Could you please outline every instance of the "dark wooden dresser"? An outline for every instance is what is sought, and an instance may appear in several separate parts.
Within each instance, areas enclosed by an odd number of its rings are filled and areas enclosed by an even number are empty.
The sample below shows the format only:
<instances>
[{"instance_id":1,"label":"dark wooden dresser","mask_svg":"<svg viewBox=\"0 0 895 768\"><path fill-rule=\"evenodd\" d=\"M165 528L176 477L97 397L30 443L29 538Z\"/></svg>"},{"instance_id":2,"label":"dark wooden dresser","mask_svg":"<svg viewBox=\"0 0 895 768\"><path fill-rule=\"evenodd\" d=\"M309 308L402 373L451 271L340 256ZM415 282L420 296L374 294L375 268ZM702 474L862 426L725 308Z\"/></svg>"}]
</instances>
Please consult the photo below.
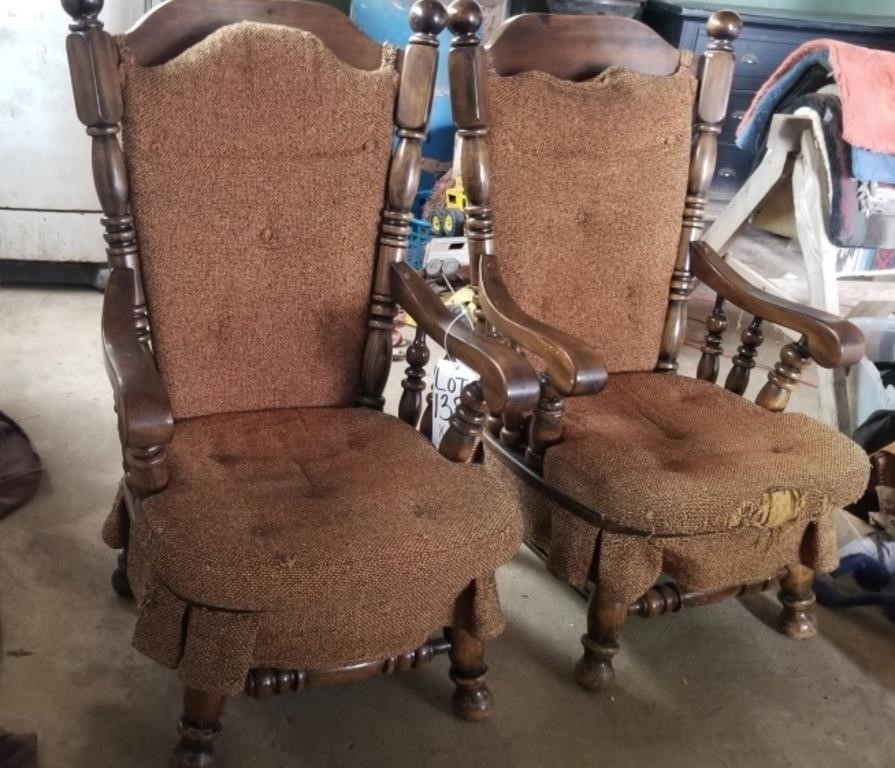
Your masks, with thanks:
<instances>
[{"instance_id":1,"label":"dark wooden dresser","mask_svg":"<svg viewBox=\"0 0 895 768\"><path fill-rule=\"evenodd\" d=\"M807 41L818 38L832 38L870 47L895 51L895 15L887 18L836 14L811 14L795 11L737 8L744 21L744 29L736 45L736 65L728 114L720 137L719 154L714 186L717 191L733 191L743 183L752 168L753 155L735 147L735 130L756 92L788 54ZM713 12L726 6L722 3L689 2L681 5L660 0L650 0L644 5L642 20L675 46L701 53L709 42L704 23Z\"/></svg>"}]
</instances>

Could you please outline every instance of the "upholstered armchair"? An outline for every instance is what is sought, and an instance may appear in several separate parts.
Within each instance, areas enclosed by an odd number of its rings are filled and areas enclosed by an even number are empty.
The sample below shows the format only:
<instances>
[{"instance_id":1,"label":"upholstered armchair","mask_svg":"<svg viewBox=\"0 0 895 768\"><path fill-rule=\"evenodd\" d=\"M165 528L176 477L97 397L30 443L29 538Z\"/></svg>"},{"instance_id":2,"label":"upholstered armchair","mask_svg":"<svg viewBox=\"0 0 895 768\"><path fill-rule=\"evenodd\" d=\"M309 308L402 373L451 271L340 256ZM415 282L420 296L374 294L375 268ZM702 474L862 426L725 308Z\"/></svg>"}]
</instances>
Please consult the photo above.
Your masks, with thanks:
<instances>
[{"instance_id":1,"label":"upholstered armchair","mask_svg":"<svg viewBox=\"0 0 895 768\"><path fill-rule=\"evenodd\" d=\"M813 635L811 572L828 570L837 562L832 510L861 496L867 479L868 460L852 441L803 415L781 413L809 360L828 368L854 363L862 354L862 336L850 322L770 296L747 283L700 239L722 118L725 114L741 20L732 12L717 12L707 23L705 52L697 62L636 21L608 17L523 15L506 22L486 51L475 37L481 14L473 1L456 0L450 68L454 112L462 142L463 180L469 202L467 228L479 299L482 334L500 337L541 366L542 394L532 414L492 418L484 433L486 467L514 491L524 512L527 542L544 554L552 573L578 588L593 583L577 681L595 691L612 683L619 637L628 615L658 616L780 582L781 630L795 639ZM687 302L697 280L718 292L697 379L676 375L687 319ZM765 320L795 331L755 404L743 398ZM753 315L724 387L717 386L726 301Z\"/></svg>"},{"instance_id":2,"label":"upholstered armchair","mask_svg":"<svg viewBox=\"0 0 895 768\"><path fill-rule=\"evenodd\" d=\"M497 341L480 338L457 323L416 273L403 265L437 61L437 38L447 14L435 0L417 1L409 18L414 34L405 50L375 44L333 8L298 0L168 0L123 36L111 37L98 19L102 0L63 0L73 22L67 43L78 118L87 126L111 269L102 317L103 344L117 411L125 472L118 501L102 532L107 543L121 552L112 584L138 601L134 647L160 665L176 670L186 690L174 765L208 766L225 698L243 691L256 698L416 667L440 653L450 654L455 714L468 720L483 719L493 704L485 682L484 643L502 629L494 571L517 551L522 532L514 502L481 467L462 465L457 443L445 441L442 456L411 425L420 419L421 393L408 376L399 419L382 414L396 307L403 304L433 338L450 341L451 352L483 373L476 392L493 412L530 410L538 398L538 377L529 365ZM475 503L483 491L491 499L487 510Z\"/></svg>"}]
</instances>

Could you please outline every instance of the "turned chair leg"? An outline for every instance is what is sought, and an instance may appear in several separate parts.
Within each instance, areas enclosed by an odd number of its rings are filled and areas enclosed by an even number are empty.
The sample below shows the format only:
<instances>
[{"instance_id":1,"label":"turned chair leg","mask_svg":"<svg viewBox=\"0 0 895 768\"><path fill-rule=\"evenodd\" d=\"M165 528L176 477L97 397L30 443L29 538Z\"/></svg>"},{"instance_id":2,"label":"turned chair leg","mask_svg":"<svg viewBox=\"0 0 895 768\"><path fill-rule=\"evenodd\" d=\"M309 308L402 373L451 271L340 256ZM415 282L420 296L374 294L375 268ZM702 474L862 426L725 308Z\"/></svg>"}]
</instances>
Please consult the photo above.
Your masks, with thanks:
<instances>
[{"instance_id":1,"label":"turned chair leg","mask_svg":"<svg viewBox=\"0 0 895 768\"><path fill-rule=\"evenodd\" d=\"M813 571L804 565L798 564L787 567L786 575L781 579L779 597L783 607L778 618L778 629L789 637L795 639L809 639L817 634L817 626L813 608L815 597L812 589Z\"/></svg>"},{"instance_id":2,"label":"turned chair leg","mask_svg":"<svg viewBox=\"0 0 895 768\"><path fill-rule=\"evenodd\" d=\"M171 768L210 768L213 764L213 744L221 729L220 719L223 713L225 697L221 695L203 692L187 687L184 692L183 714L178 724L180 739L172 757Z\"/></svg>"},{"instance_id":3,"label":"turned chair leg","mask_svg":"<svg viewBox=\"0 0 895 768\"><path fill-rule=\"evenodd\" d=\"M451 644L450 654L451 663L450 676L456 687L452 699L453 712L459 718L470 721L480 721L488 718L492 713L494 705L493 696L485 681L488 667L484 664L484 642L475 638L463 629L450 628L449 633Z\"/></svg>"},{"instance_id":4,"label":"turned chair leg","mask_svg":"<svg viewBox=\"0 0 895 768\"><path fill-rule=\"evenodd\" d=\"M127 599L132 599L134 595L129 581L127 569L127 549L125 548L119 551L117 558L117 565L112 574L111 583L113 590L121 597Z\"/></svg>"},{"instance_id":5,"label":"turned chair leg","mask_svg":"<svg viewBox=\"0 0 895 768\"><path fill-rule=\"evenodd\" d=\"M628 614L628 605L601 597L597 587L592 595L588 608L587 621L587 634L583 635L581 641L585 651L575 668L575 679L583 687L593 691L600 691L613 686L615 675L612 665L612 659L618 652L620 647L618 641Z\"/></svg>"}]
</instances>

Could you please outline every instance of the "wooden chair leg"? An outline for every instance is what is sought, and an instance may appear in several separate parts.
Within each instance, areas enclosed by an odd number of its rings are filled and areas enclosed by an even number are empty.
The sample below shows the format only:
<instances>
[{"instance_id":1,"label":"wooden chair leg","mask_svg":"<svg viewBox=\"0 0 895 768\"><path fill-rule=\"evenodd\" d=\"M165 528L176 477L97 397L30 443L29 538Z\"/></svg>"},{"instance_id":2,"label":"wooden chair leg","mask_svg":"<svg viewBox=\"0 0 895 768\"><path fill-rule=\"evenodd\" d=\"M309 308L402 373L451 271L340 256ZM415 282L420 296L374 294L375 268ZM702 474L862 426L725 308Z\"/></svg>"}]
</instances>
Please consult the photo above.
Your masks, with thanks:
<instances>
[{"instance_id":1,"label":"wooden chair leg","mask_svg":"<svg viewBox=\"0 0 895 768\"><path fill-rule=\"evenodd\" d=\"M112 572L111 583L114 591L121 597L127 599L132 599L134 595L129 581L127 567L127 549L125 548L118 552L116 569Z\"/></svg>"},{"instance_id":2,"label":"wooden chair leg","mask_svg":"<svg viewBox=\"0 0 895 768\"><path fill-rule=\"evenodd\" d=\"M584 654L575 667L575 679L583 687L593 691L605 690L613 685L615 676L611 661L620 649L618 640L628 615L628 605L601 597L597 587L592 596L588 607L587 624L588 630L581 640L584 647Z\"/></svg>"},{"instance_id":3,"label":"wooden chair leg","mask_svg":"<svg viewBox=\"0 0 895 768\"><path fill-rule=\"evenodd\" d=\"M492 713L494 705L493 696L485 681L488 667L484 664L484 642L475 638L463 629L451 628L449 632L451 643L450 655L451 663L450 676L456 687L452 699L453 712L459 718L470 721L480 721L488 718Z\"/></svg>"},{"instance_id":4,"label":"wooden chair leg","mask_svg":"<svg viewBox=\"0 0 895 768\"><path fill-rule=\"evenodd\" d=\"M792 639L809 639L817 634L817 626L813 608L815 597L812 589L813 571L804 565L796 564L787 567L786 573L780 582L779 598L783 606L778 619L778 629Z\"/></svg>"},{"instance_id":5,"label":"wooden chair leg","mask_svg":"<svg viewBox=\"0 0 895 768\"><path fill-rule=\"evenodd\" d=\"M213 744L221 730L220 719L224 711L225 697L221 695L199 691L186 686L184 693L183 714L178 724L180 739L172 757L171 768L210 768L213 764Z\"/></svg>"}]
</instances>

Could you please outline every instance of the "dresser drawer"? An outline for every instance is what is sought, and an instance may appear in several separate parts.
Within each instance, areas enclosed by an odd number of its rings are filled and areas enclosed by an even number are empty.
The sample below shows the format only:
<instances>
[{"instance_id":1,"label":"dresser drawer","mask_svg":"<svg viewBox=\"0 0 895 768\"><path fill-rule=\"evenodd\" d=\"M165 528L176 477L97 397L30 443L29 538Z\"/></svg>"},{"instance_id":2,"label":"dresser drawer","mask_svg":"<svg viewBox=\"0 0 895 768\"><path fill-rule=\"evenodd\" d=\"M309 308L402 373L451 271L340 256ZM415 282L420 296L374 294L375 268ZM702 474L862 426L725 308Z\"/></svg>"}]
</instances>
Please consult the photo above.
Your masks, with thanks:
<instances>
[{"instance_id":1,"label":"dresser drawer","mask_svg":"<svg viewBox=\"0 0 895 768\"><path fill-rule=\"evenodd\" d=\"M736 138L736 131L741 121L749 107L755 95L755 91L749 90L733 90L730 95L728 110L727 114L722 124L722 131L718 141L725 143L734 143Z\"/></svg>"},{"instance_id":2,"label":"dresser drawer","mask_svg":"<svg viewBox=\"0 0 895 768\"><path fill-rule=\"evenodd\" d=\"M748 177L752 169L754 158L753 154L741 150L733 144L727 143L719 143L716 169L712 187L717 188L729 188L734 189L739 188Z\"/></svg>"}]
</instances>

